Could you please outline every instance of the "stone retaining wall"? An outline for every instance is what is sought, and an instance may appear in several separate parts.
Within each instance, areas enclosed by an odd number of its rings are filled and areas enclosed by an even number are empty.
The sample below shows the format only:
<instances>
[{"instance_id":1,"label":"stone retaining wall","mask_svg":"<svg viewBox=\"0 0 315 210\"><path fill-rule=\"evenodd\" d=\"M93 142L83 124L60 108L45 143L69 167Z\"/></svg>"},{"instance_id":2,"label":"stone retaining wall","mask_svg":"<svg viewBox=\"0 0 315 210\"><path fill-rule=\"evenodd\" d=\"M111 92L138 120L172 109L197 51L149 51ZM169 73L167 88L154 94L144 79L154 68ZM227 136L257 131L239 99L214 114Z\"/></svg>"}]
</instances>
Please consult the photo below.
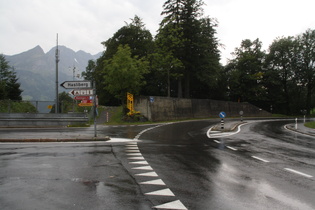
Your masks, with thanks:
<instances>
[{"instance_id":1,"label":"stone retaining wall","mask_svg":"<svg viewBox=\"0 0 315 210\"><path fill-rule=\"evenodd\" d=\"M184 99L163 97L153 96L148 97L137 97L134 102L134 107L136 111L139 111L151 121L160 121L175 120L196 118L200 118L219 117L219 113L222 111L226 112L227 117L239 117L240 110L244 112L244 117L269 117L272 115L270 113L248 103L242 103L223 101L214 100L206 99Z\"/></svg>"}]
</instances>

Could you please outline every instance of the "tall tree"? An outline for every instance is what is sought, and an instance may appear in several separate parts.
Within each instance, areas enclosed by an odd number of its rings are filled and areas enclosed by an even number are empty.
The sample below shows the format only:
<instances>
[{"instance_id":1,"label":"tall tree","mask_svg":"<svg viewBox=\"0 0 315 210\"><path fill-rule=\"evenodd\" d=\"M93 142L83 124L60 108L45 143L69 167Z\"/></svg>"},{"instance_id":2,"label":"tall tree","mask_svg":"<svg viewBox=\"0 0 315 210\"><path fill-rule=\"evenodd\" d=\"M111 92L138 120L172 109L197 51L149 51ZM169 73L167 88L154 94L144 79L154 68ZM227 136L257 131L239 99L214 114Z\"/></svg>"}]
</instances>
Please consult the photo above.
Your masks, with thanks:
<instances>
[{"instance_id":1,"label":"tall tree","mask_svg":"<svg viewBox=\"0 0 315 210\"><path fill-rule=\"evenodd\" d=\"M107 63L103 61L107 60L112 59L117 52L119 45L128 45L130 48L132 57L136 56L140 59L141 58L147 58L151 53L154 49L154 45L153 38L149 30L146 29L144 24L139 16L135 16L131 21L131 23L126 23L126 25L121 28L109 39L103 42L102 43L106 49L103 54L96 62L94 77L95 81L96 81L97 93L99 97L99 103L104 104L113 105L117 105L120 103L104 86L103 80L105 75L107 75L105 63ZM145 80L149 81L151 78L145 75Z\"/></svg>"},{"instance_id":2,"label":"tall tree","mask_svg":"<svg viewBox=\"0 0 315 210\"><path fill-rule=\"evenodd\" d=\"M104 86L107 90L122 102L122 104L125 104L126 99L126 93L129 92L133 94L138 94L140 90L141 86L145 85L145 81L143 80L144 76L148 71L148 62L144 58L140 58L140 59L136 56L132 57L131 48L127 45L120 45L117 52L112 59L105 60L105 65Z\"/></svg>"},{"instance_id":3,"label":"tall tree","mask_svg":"<svg viewBox=\"0 0 315 210\"><path fill-rule=\"evenodd\" d=\"M295 88L294 76L294 72L296 60L295 54L297 45L294 37L284 37L276 39L270 46L269 49L269 53L266 60L267 70L265 77L266 77L266 85L269 95L269 99L272 104L276 105L284 103L285 105L285 112L287 115L291 113L290 108L291 103L290 90Z\"/></svg>"},{"instance_id":4,"label":"tall tree","mask_svg":"<svg viewBox=\"0 0 315 210\"><path fill-rule=\"evenodd\" d=\"M264 74L263 64L265 57L265 53L261 50L262 44L258 39L252 41L248 39L243 40L240 47L235 49L234 56L236 57L226 66L229 70L230 77L229 82L230 96L232 100L245 101L254 103L258 103L264 101L266 92L262 82Z\"/></svg>"},{"instance_id":5,"label":"tall tree","mask_svg":"<svg viewBox=\"0 0 315 210\"><path fill-rule=\"evenodd\" d=\"M0 54L0 100L8 99L15 100L22 100L22 99L21 95L22 91L20 88L20 84L18 83L18 79L14 70L5 59L4 55Z\"/></svg>"},{"instance_id":6,"label":"tall tree","mask_svg":"<svg viewBox=\"0 0 315 210\"><path fill-rule=\"evenodd\" d=\"M300 80L301 84L305 86L307 91L306 102L306 107L307 113L310 113L311 106L312 102L311 97L312 97L312 93L315 87L315 30L308 29L308 30L301 35L297 37L298 45L297 63L300 76Z\"/></svg>"},{"instance_id":7,"label":"tall tree","mask_svg":"<svg viewBox=\"0 0 315 210\"><path fill-rule=\"evenodd\" d=\"M215 37L215 32L214 27L217 25L213 23L213 19L207 18L202 18L203 14L202 6L205 4L200 0L167 0L163 6L164 11L160 14L165 16L161 23L157 38L165 41L162 43L169 52L171 54L183 64L183 67L172 70L177 73L178 91L178 97L182 97L182 85L184 85L184 95L186 98L199 96L200 89L203 89L204 92L209 92L208 89L206 91L202 88L200 88L199 84L206 86L214 82L209 75L216 75L220 57L217 49L218 47L218 42ZM177 45L169 45L168 37L177 37Z\"/></svg>"}]
</instances>

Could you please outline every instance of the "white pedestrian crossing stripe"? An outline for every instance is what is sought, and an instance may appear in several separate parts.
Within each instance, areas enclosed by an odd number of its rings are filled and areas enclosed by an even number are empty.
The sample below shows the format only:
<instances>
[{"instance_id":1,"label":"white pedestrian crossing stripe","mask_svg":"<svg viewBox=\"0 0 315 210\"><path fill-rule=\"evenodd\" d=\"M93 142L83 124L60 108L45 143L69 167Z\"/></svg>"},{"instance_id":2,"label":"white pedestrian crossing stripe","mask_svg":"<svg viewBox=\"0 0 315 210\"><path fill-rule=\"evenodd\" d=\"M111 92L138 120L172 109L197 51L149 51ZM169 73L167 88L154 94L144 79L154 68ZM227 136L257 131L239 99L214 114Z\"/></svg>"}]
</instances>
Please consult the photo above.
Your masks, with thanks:
<instances>
[{"instance_id":1,"label":"white pedestrian crossing stripe","mask_svg":"<svg viewBox=\"0 0 315 210\"><path fill-rule=\"evenodd\" d=\"M134 175L136 176L141 176L154 177L158 177L158 175L154 172L148 172L144 173Z\"/></svg>"},{"instance_id":2,"label":"white pedestrian crossing stripe","mask_svg":"<svg viewBox=\"0 0 315 210\"><path fill-rule=\"evenodd\" d=\"M165 196L175 196L171 190L169 189L165 189L156 191L153 192L145 193L145 195L150 195Z\"/></svg>"},{"instance_id":3,"label":"white pedestrian crossing stripe","mask_svg":"<svg viewBox=\"0 0 315 210\"><path fill-rule=\"evenodd\" d=\"M156 179L158 180L153 180L144 182L140 182L140 184L155 185L165 185L165 183L160 179Z\"/></svg>"},{"instance_id":4,"label":"white pedestrian crossing stripe","mask_svg":"<svg viewBox=\"0 0 315 210\"><path fill-rule=\"evenodd\" d=\"M142 166L140 167L135 167L131 169L142 170L154 170L149 166Z\"/></svg>"},{"instance_id":5,"label":"white pedestrian crossing stripe","mask_svg":"<svg viewBox=\"0 0 315 210\"><path fill-rule=\"evenodd\" d=\"M187 210L187 208L178 200L171 202L156 206L154 206L154 208L161 209L170 209L183 210Z\"/></svg>"},{"instance_id":6,"label":"white pedestrian crossing stripe","mask_svg":"<svg viewBox=\"0 0 315 210\"><path fill-rule=\"evenodd\" d=\"M148 162L146 161L138 161L134 162L130 162L130 164L135 164L144 165L148 165Z\"/></svg>"}]
</instances>

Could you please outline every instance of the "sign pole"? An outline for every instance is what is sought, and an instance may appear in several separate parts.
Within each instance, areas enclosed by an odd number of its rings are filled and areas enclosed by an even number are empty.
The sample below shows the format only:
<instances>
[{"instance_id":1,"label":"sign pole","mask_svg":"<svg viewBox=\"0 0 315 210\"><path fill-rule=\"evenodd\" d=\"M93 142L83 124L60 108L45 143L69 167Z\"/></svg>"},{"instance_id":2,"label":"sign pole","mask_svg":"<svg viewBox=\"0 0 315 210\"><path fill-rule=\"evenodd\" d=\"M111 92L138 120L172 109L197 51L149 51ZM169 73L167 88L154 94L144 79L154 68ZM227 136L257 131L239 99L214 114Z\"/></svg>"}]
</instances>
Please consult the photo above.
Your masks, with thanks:
<instances>
[{"instance_id":1,"label":"sign pole","mask_svg":"<svg viewBox=\"0 0 315 210\"><path fill-rule=\"evenodd\" d=\"M55 55L56 69L56 100L55 109L55 113L59 113L59 102L58 87L58 66L59 58L58 43L58 32L57 34L57 42Z\"/></svg>"},{"instance_id":2,"label":"sign pole","mask_svg":"<svg viewBox=\"0 0 315 210\"><path fill-rule=\"evenodd\" d=\"M94 80L93 82L93 107L94 123L94 137L97 137L96 120L96 84Z\"/></svg>"}]
</instances>

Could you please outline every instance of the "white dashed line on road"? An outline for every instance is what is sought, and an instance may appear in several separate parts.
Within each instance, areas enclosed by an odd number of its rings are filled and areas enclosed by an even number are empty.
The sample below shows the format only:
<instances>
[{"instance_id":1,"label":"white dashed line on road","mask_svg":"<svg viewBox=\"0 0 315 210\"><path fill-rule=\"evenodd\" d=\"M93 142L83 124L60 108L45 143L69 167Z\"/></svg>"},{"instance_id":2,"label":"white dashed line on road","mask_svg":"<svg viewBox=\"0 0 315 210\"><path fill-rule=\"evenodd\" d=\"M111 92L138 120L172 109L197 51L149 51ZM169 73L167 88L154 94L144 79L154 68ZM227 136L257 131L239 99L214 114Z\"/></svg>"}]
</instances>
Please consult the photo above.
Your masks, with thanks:
<instances>
[{"instance_id":1,"label":"white dashed line on road","mask_svg":"<svg viewBox=\"0 0 315 210\"><path fill-rule=\"evenodd\" d=\"M284 168L285 170L293 173L301 175L308 178L312 178L313 176L306 174L296 170L288 168Z\"/></svg>"},{"instance_id":2,"label":"white dashed line on road","mask_svg":"<svg viewBox=\"0 0 315 210\"><path fill-rule=\"evenodd\" d=\"M269 161L256 156L250 156L253 158L261 161L267 163L271 162Z\"/></svg>"},{"instance_id":3,"label":"white dashed line on road","mask_svg":"<svg viewBox=\"0 0 315 210\"><path fill-rule=\"evenodd\" d=\"M229 146L226 146L227 148L233 150L233 151L237 151L237 149L233 147Z\"/></svg>"}]
</instances>

